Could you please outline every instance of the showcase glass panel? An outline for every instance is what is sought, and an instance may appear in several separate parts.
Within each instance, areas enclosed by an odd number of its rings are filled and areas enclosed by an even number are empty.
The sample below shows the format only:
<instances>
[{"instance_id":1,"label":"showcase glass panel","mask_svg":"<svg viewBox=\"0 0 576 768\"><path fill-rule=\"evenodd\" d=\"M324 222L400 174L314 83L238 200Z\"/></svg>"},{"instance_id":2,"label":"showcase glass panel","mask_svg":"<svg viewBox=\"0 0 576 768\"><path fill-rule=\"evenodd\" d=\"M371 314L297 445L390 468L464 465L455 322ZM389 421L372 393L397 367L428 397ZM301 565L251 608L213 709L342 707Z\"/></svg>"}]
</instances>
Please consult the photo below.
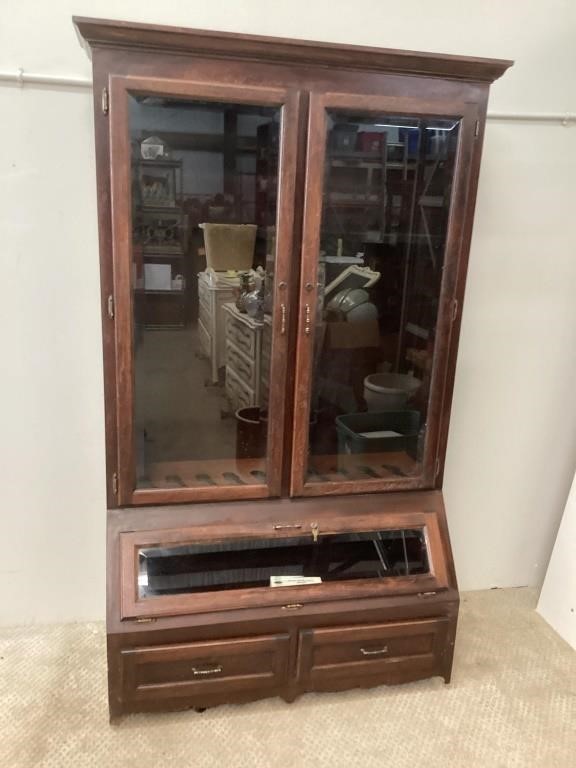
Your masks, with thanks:
<instances>
[{"instance_id":1,"label":"showcase glass panel","mask_svg":"<svg viewBox=\"0 0 576 768\"><path fill-rule=\"evenodd\" d=\"M138 551L138 586L140 598L153 596L237 589L321 584L328 582L400 577L429 573L429 562L424 531L420 528L325 535L314 541L311 535L276 539L247 539L165 547L157 546L142 548Z\"/></svg>"},{"instance_id":2,"label":"showcase glass panel","mask_svg":"<svg viewBox=\"0 0 576 768\"><path fill-rule=\"evenodd\" d=\"M422 469L448 219L460 125L458 120L387 115L372 116L331 110L327 115L326 155L318 271L318 306L315 327L307 483L417 477Z\"/></svg>"},{"instance_id":3,"label":"showcase glass panel","mask_svg":"<svg viewBox=\"0 0 576 768\"><path fill-rule=\"evenodd\" d=\"M267 426L272 304L280 121L280 109L139 95L129 96L129 126L132 151L132 261L134 361L134 427L136 487L164 489L266 484Z\"/></svg>"}]
</instances>

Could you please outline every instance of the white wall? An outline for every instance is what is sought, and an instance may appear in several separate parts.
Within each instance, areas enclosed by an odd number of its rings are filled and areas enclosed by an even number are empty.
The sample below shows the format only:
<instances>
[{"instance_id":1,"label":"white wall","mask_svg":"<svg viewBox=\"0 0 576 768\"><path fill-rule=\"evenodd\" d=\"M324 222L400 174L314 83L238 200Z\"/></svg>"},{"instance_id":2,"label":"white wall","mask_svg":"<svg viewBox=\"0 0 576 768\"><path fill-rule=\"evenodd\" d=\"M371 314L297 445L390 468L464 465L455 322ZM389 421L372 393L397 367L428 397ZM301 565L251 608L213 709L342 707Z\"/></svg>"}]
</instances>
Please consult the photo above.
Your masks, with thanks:
<instances>
[{"instance_id":1,"label":"white wall","mask_svg":"<svg viewBox=\"0 0 576 768\"><path fill-rule=\"evenodd\" d=\"M2 428L0 433L3 507L1 518L0 619L1 623L99 618L104 615L104 449L92 104L89 91L0 86L0 249L2 284ZM541 583L576 462L576 302L572 299L576 282L576 127L491 122L488 126L464 316L445 484L450 525L461 587L472 588ZM0 69L89 76L91 64L77 42L70 19L73 14L365 44L517 59L516 66L493 87L491 109L501 111L576 111L575 4L570 0L476 0L411 0L359 0L335 4L334 0L244 1L165 0L160 7L137 0L53 0L49 4L22 0L11 5L0 26Z\"/></svg>"},{"instance_id":2,"label":"white wall","mask_svg":"<svg viewBox=\"0 0 576 768\"><path fill-rule=\"evenodd\" d=\"M546 574L538 605L538 611L565 640L576 650L576 492L576 476L575 476Z\"/></svg>"}]
</instances>

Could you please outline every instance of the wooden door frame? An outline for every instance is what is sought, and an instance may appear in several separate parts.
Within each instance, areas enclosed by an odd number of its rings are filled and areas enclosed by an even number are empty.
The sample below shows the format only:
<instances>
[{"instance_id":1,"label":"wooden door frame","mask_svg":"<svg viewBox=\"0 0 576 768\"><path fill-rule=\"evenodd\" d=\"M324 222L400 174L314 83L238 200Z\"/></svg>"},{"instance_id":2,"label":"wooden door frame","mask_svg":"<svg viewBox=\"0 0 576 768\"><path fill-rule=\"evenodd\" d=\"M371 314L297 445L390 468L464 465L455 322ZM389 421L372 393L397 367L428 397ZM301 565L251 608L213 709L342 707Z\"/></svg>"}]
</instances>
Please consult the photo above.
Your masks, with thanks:
<instances>
[{"instance_id":1,"label":"wooden door frame","mask_svg":"<svg viewBox=\"0 0 576 768\"><path fill-rule=\"evenodd\" d=\"M426 99L390 95L331 92L312 92L310 96L305 205L303 222L301 271L297 338L295 400L300 406L294 409L292 456L291 495L296 496L315 496L433 488L441 475L455 368L457 333L453 328L458 315L454 310L462 305L466 264L474 207L475 189L481 144L478 140L480 123L485 113L485 103L477 101ZM308 455L310 405L312 379L314 333L306 334L307 317L316 318L317 296L317 269L322 216L326 145L326 110L330 109L359 110L365 113L456 118L461 122L446 235L444 266L439 301L435 350L431 379L422 474L412 478L375 479L347 482L306 482Z\"/></svg>"},{"instance_id":2,"label":"wooden door frame","mask_svg":"<svg viewBox=\"0 0 576 768\"><path fill-rule=\"evenodd\" d=\"M283 383L287 379L289 334L281 331L290 325L290 305L284 295L290 278L293 244L295 174L297 147L297 129L301 95L296 88L248 86L216 82L185 80L159 76L151 77L112 74L109 78L110 110L110 166L111 246L113 269L113 291L115 307L115 343L116 443L118 487L117 502L121 505L140 505L264 498L279 495L282 481L283 445L282 437L287 393ZM130 93L141 93L238 104L277 107L281 109L281 131L278 173L278 200L276 214L276 248L270 381L278 384L270 387L267 453L267 484L263 485L139 490L135 488L135 452L133 430L134 380L133 342L133 299L131 287L131 244L132 240L131 191L131 157L129 136L128 97ZM280 309L281 304L285 304L284 321Z\"/></svg>"}]
</instances>

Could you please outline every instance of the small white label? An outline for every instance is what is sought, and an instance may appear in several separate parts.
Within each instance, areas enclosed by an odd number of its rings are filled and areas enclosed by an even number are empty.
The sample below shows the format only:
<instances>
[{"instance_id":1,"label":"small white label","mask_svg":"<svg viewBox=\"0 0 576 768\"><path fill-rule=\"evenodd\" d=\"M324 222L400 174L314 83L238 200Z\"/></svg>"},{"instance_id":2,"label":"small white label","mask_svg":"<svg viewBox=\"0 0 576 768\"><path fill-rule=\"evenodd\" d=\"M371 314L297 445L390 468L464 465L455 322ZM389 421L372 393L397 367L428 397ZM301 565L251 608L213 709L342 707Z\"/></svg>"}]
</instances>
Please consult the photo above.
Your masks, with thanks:
<instances>
[{"instance_id":1,"label":"small white label","mask_svg":"<svg viewBox=\"0 0 576 768\"><path fill-rule=\"evenodd\" d=\"M278 587L297 586L322 583L321 577L310 577L302 576L287 575L283 576L270 576L270 587Z\"/></svg>"},{"instance_id":2,"label":"small white label","mask_svg":"<svg viewBox=\"0 0 576 768\"><path fill-rule=\"evenodd\" d=\"M363 437L371 439L380 438L399 437L403 435L397 431L391 430L380 430L376 431L371 431L358 433Z\"/></svg>"}]
</instances>

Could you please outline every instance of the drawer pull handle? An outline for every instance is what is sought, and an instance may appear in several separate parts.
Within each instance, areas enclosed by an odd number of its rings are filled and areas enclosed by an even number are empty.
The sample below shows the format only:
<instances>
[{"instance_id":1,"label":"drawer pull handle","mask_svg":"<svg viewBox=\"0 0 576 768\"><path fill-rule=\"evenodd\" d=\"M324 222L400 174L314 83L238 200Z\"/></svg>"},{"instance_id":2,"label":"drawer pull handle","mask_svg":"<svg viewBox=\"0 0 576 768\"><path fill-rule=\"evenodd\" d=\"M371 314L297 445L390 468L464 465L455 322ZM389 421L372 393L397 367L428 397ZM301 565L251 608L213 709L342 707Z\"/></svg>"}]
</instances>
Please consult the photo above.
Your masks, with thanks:
<instances>
[{"instance_id":1,"label":"drawer pull handle","mask_svg":"<svg viewBox=\"0 0 576 768\"><path fill-rule=\"evenodd\" d=\"M275 524L274 526L274 530L283 530L298 529L302 529L302 524Z\"/></svg>"},{"instance_id":2,"label":"drawer pull handle","mask_svg":"<svg viewBox=\"0 0 576 768\"><path fill-rule=\"evenodd\" d=\"M300 609L304 607L302 603L291 603L293 604L289 604L282 606L283 611L284 610L296 610Z\"/></svg>"},{"instance_id":3,"label":"drawer pull handle","mask_svg":"<svg viewBox=\"0 0 576 768\"><path fill-rule=\"evenodd\" d=\"M212 667L206 667L202 668L192 667L192 671L194 676L204 676L222 673L223 669L221 665L217 665Z\"/></svg>"},{"instance_id":4,"label":"drawer pull handle","mask_svg":"<svg viewBox=\"0 0 576 768\"><path fill-rule=\"evenodd\" d=\"M383 648L371 650L363 648L360 649L362 655L365 656L380 655L388 653L388 647L386 646L381 647Z\"/></svg>"}]
</instances>

